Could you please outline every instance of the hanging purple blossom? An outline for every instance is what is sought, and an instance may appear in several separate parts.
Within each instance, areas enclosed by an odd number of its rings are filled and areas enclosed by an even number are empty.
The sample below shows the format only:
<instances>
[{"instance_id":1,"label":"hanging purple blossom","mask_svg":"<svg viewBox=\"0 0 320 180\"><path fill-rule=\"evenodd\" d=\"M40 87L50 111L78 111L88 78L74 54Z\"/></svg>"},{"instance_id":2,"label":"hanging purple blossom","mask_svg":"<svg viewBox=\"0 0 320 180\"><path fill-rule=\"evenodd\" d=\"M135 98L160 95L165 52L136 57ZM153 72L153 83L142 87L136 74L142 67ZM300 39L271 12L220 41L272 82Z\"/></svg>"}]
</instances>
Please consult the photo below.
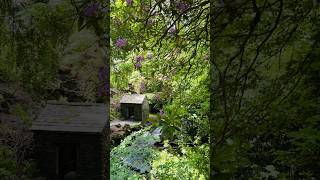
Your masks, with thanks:
<instances>
[{"instance_id":1,"label":"hanging purple blossom","mask_svg":"<svg viewBox=\"0 0 320 180\"><path fill-rule=\"evenodd\" d=\"M105 67L100 67L99 70L98 75L99 81L98 96L100 97L104 95L107 95L108 97L109 93L110 85L108 80L109 72L109 68Z\"/></svg>"},{"instance_id":2,"label":"hanging purple blossom","mask_svg":"<svg viewBox=\"0 0 320 180\"><path fill-rule=\"evenodd\" d=\"M141 62L139 61L135 63L135 67L136 69L140 69L142 66Z\"/></svg>"},{"instance_id":3,"label":"hanging purple blossom","mask_svg":"<svg viewBox=\"0 0 320 180\"><path fill-rule=\"evenodd\" d=\"M133 2L133 0L126 0L127 6L132 6Z\"/></svg>"},{"instance_id":4,"label":"hanging purple blossom","mask_svg":"<svg viewBox=\"0 0 320 180\"><path fill-rule=\"evenodd\" d=\"M159 114L162 119L165 115L165 113L163 109L161 109L159 113Z\"/></svg>"},{"instance_id":5,"label":"hanging purple blossom","mask_svg":"<svg viewBox=\"0 0 320 180\"><path fill-rule=\"evenodd\" d=\"M120 38L116 40L116 43L115 43L118 48L123 48L128 44L127 40L123 38Z\"/></svg>"},{"instance_id":6,"label":"hanging purple blossom","mask_svg":"<svg viewBox=\"0 0 320 180\"><path fill-rule=\"evenodd\" d=\"M176 5L177 9L182 13L185 13L189 8L190 7L189 4L188 4L185 2L178 2Z\"/></svg>"},{"instance_id":7,"label":"hanging purple blossom","mask_svg":"<svg viewBox=\"0 0 320 180\"><path fill-rule=\"evenodd\" d=\"M142 55L138 55L138 57L137 55L135 59L136 61L137 62L142 62L144 60L144 56Z\"/></svg>"},{"instance_id":8,"label":"hanging purple blossom","mask_svg":"<svg viewBox=\"0 0 320 180\"><path fill-rule=\"evenodd\" d=\"M101 7L99 3L97 2L93 3L92 3L89 5L84 9L83 14L84 16L89 17L97 16L98 12L98 11Z\"/></svg>"}]
</instances>

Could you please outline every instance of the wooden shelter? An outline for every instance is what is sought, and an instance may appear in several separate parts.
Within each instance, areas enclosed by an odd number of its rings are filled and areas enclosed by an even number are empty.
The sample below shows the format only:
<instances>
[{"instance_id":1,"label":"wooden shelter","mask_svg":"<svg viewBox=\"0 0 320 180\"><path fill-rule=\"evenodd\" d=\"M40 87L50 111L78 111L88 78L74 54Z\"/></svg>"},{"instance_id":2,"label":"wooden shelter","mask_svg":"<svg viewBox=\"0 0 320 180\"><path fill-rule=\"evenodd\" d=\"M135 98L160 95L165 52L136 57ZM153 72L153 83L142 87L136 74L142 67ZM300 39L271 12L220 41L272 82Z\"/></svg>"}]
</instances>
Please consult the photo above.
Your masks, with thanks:
<instances>
[{"instance_id":1,"label":"wooden shelter","mask_svg":"<svg viewBox=\"0 0 320 180\"><path fill-rule=\"evenodd\" d=\"M64 180L73 176L73 179L82 180L103 180L108 177L107 166L108 162L107 147L108 143L107 134L107 108L105 104L71 103L57 103L51 102L45 107L38 118L33 123L31 129L34 134L34 156L41 175L50 180Z\"/></svg>"},{"instance_id":2,"label":"wooden shelter","mask_svg":"<svg viewBox=\"0 0 320 180\"><path fill-rule=\"evenodd\" d=\"M137 121L143 121L147 119L149 114L149 105L146 96L141 94L126 94L125 96L124 94L120 101L120 107L121 115L126 119Z\"/></svg>"}]
</instances>

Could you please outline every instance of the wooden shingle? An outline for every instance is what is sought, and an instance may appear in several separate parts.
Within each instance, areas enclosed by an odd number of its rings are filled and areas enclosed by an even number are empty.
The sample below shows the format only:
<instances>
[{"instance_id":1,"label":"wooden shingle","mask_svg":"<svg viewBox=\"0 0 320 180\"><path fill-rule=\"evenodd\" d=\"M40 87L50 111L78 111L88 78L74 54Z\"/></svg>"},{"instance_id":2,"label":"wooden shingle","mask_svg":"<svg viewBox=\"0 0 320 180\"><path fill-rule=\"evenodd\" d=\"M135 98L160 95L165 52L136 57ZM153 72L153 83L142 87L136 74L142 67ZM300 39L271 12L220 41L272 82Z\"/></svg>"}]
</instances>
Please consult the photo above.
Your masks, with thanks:
<instances>
[{"instance_id":1,"label":"wooden shingle","mask_svg":"<svg viewBox=\"0 0 320 180\"><path fill-rule=\"evenodd\" d=\"M131 104L142 104L144 100L146 97L145 95L139 94L126 94L125 96L124 94L120 101L120 103Z\"/></svg>"},{"instance_id":2,"label":"wooden shingle","mask_svg":"<svg viewBox=\"0 0 320 180\"><path fill-rule=\"evenodd\" d=\"M63 103L49 102L45 108L42 111L38 118L34 121L32 125L31 130L36 131L47 131L70 132L98 133L102 132L107 123L107 113L106 108L107 108L105 104L97 103Z\"/></svg>"}]
</instances>

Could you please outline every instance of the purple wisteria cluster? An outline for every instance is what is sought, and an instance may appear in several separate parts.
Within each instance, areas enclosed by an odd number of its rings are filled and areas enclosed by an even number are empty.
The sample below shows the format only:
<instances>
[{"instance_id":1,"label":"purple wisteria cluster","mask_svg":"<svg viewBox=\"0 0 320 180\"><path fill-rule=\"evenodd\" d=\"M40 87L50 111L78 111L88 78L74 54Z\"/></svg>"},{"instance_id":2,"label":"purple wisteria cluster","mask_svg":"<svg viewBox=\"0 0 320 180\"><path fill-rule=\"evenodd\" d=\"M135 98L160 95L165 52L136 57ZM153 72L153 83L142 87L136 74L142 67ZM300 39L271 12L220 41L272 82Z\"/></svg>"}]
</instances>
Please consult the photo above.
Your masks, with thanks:
<instances>
[{"instance_id":1,"label":"purple wisteria cluster","mask_svg":"<svg viewBox=\"0 0 320 180\"><path fill-rule=\"evenodd\" d=\"M140 69L142 66L142 64L141 64L144 59L144 56L143 55L139 55L135 57L135 67L136 69Z\"/></svg>"},{"instance_id":2,"label":"purple wisteria cluster","mask_svg":"<svg viewBox=\"0 0 320 180\"><path fill-rule=\"evenodd\" d=\"M98 96L100 97L104 95L108 95L109 93L110 85L108 80L109 72L109 68L105 67L100 67L98 73L99 83L98 92Z\"/></svg>"},{"instance_id":3,"label":"purple wisteria cluster","mask_svg":"<svg viewBox=\"0 0 320 180\"><path fill-rule=\"evenodd\" d=\"M94 2L89 4L84 8L83 12L83 16L90 17L96 17L102 14L107 12L107 9L101 6L101 4L97 2Z\"/></svg>"},{"instance_id":4,"label":"purple wisteria cluster","mask_svg":"<svg viewBox=\"0 0 320 180\"><path fill-rule=\"evenodd\" d=\"M138 55L138 57L137 55L135 59L136 61L137 62L142 62L144 60L144 56L142 55Z\"/></svg>"},{"instance_id":5,"label":"purple wisteria cluster","mask_svg":"<svg viewBox=\"0 0 320 180\"><path fill-rule=\"evenodd\" d=\"M185 2L181 2L181 1L177 3L176 2L176 7L180 12L181 13L185 13L190 7L191 6L187 3Z\"/></svg>"},{"instance_id":6,"label":"purple wisteria cluster","mask_svg":"<svg viewBox=\"0 0 320 180\"><path fill-rule=\"evenodd\" d=\"M126 39L122 38L119 38L117 39L115 44L117 48L122 48L126 47L128 43Z\"/></svg>"},{"instance_id":7,"label":"purple wisteria cluster","mask_svg":"<svg viewBox=\"0 0 320 180\"><path fill-rule=\"evenodd\" d=\"M136 62L135 64L135 68L138 69L140 69L142 66L141 62Z\"/></svg>"}]
</instances>

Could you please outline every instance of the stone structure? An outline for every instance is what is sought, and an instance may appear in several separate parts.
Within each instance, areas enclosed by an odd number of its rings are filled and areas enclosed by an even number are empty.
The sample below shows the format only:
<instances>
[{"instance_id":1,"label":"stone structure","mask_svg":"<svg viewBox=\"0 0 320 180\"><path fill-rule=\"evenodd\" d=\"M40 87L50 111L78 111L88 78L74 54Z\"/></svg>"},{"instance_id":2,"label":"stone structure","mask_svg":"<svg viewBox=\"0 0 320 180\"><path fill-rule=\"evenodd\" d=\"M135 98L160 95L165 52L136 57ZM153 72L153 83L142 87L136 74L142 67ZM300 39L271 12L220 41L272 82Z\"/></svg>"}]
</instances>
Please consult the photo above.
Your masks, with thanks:
<instances>
[{"instance_id":1,"label":"stone structure","mask_svg":"<svg viewBox=\"0 0 320 180\"><path fill-rule=\"evenodd\" d=\"M34 158L41 175L50 180L61 180L73 178L80 180L104 180L109 177L107 168L109 161L107 152L109 142L107 135L109 127L107 121L107 106L103 104L73 103L57 103L51 102L45 107L38 118L33 123L31 129L34 134Z\"/></svg>"},{"instance_id":2,"label":"stone structure","mask_svg":"<svg viewBox=\"0 0 320 180\"><path fill-rule=\"evenodd\" d=\"M148 118L149 112L149 105L146 96L141 94L127 94L123 96L120 101L120 107L121 115L127 120L141 121L143 122Z\"/></svg>"}]
</instances>

